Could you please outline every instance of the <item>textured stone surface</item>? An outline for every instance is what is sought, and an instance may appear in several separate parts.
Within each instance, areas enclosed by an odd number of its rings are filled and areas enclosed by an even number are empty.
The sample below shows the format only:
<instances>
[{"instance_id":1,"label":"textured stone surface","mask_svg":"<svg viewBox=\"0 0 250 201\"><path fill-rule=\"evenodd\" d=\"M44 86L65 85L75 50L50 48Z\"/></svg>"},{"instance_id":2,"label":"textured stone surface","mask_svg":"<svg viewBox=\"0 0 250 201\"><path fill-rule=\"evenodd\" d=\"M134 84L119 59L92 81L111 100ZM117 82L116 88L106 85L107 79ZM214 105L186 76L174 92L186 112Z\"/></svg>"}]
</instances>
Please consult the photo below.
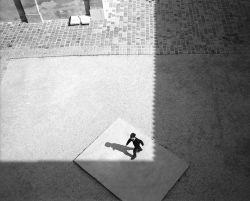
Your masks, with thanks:
<instances>
[{"instance_id":1,"label":"textured stone surface","mask_svg":"<svg viewBox=\"0 0 250 201\"><path fill-rule=\"evenodd\" d=\"M79 16L71 16L69 20L69 25L73 26L74 25L80 25L81 24L81 20Z\"/></svg>"},{"instance_id":2,"label":"textured stone surface","mask_svg":"<svg viewBox=\"0 0 250 201\"><path fill-rule=\"evenodd\" d=\"M79 16L81 23L81 25L88 25L90 23L91 19L91 18L92 17L88 16L82 15L84 16Z\"/></svg>"},{"instance_id":3,"label":"textured stone surface","mask_svg":"<svg viewBox=\"0 0 250 201\"><path fill-rule=\"evenodd\" d=\"M85 94L92 102L98 102L102 107L81 113L86 121L79 123L79 128L85 128L91 132L77 134L75 127L71 130L64 130L55 136L42 133L39 137L44 137L45 142L39 141L33 147L42 152L35 152L29 140L24 141L30 145L23 149L23 139L37 140L34 138L21 138L19 130L33 128L20 123L10 125L12 132L16 129L17 139L20 146L12 146L6 145L5 149L14 153L21 158L27 156L25 161L0 163L0 177L4 182L0 182L0 197L6 201L21 200L19 201L48 200L72 201L79 200L118 200L99 184L70 161L83 147L83 143L87 144L112 123L119 116L125 115L136 127L151 129L159 143L190 163L190 167L174 188L172 188L164 200L220 200L224 201L233 200L245 201L250 197L249 192L249 129L249 87L249 32L249 0L179 1L169 0L156 2L144 1L114 1L104 4L105 14L108 16L106 22L89 24L91 26L67 27L68 20L47 21L43 24L0 23L0 41L1 79L5 78L6 73L16 74L22 67L33 64L44 72L32 75L41 80L31 87L38 87L48 81L50 70L61 65L58 59L50 64L43 61L22 63L16 60L16 69L10 71L8 58L21 58L43 56L138 54L125 67L121 65L120 56L115 56L119 67L115 66L113 72L124 74L129 68L132 73L126 78L129 84L142 79L146 74L141 74L149 62L155 69L155 82L154 93L145 92L146 96L130 93L135 88L114 82L110 82L108 74L102 73L107 76L97 82L100 87L88 89L89 84L83 85ZM40 156L59 157L63 160L37 160L31 163L29 155ZM78 125L77 121L59 115L57 120L65 125ZM112 64L113 56L109 56L99 63L100 70ZM149 113L134 111L144 111L148 107L153 107L154 124L147 120ZM7 122L19 113L12 108L5 117ZM55 116L40 115L39 110L33 110L34 114L46 121ZM110 85L102 83L115 83L117 95L112 99L113 90L107 90ZM154 105L142 104L144 100L149 100L148 94L154 94ZM138 77L134 77L133 67L137 64L142 65ZM71 131L72 146L63 146L70 142L62 137ZM84 139L79 141L79 148L75 146L74 136L80 136ZM4 133L1 126L1 141L12 138ZM139 54L150 54L149 59L140 59ZM193 53L224 54L222 55L193 55ZM1 81L1 101L5 98L2 93L4 81ZM22 108L22 104L12 102L14 107ZM52 108L52 112L56 115L61 111ZM20 83L9 86L9 92ZM176 55L159 56L154 54L180 54ZM126 90L128 96L123 95L122 90ZM44 143L49 150L41 148ZM98 57L94 57L94 63L98 61ZM23 121L24 117L20 115L19 119ZM244 53L239 55L229 53ZM43 90L39 88L44 98ZM4 99L10 104L10 99ZM1 103L1 113L4 108ZM83 74L84 78L90 74ZM85 61L90 59L84 56Z\"/></svg>"},{"instance_id":4,"label":"textured stone surface","mask_svg":"<svg viewBox=\"0 0 250 201\"><path fill-rule=\"evenodd\" d=\"M75 161L78 165L103 184L107 188L122 200L135 201L161 201L166 194L184 172L188 166L186 162L180 159L166 149L155 142L149 137L123 120L122 119L118 119L106 130L89 146L77 157ZM130 159L133 154L133 145L125 146L131 132L136 133L136 136L144 142L143 150L137 154L137 157L133 160Z\"/></svg>"},{"instance_id":5,"label":"textured stone surface","mask_svg":"<svg viewBox=\"0 0 250 201\"><path fill-rule=\"evenodd\" d=\"M6 21L19 21L20 18L19 17L18 11L15 6L14 1L10 0L0 0L0 20L1 22Z\"/></svg>"},{"instance_id":6,"label":"textured stone surface","mask_svg":"<svg viewBox=\"0 0 250 201\"><path fill-rule=\"evenodd\" d=\"M103 8L99 8L101 9L90 9L90 14L91 18L95 21L105 21L105 17L104 13Z\"/></svg>"},{"instance_id":7,"label":"textured stone surface","mask_svg":"<svg viewBox=\"0 0 250 201\"><path fill-rule=\"evenodd\" d=\"M109 48L112 48L112 54L124 54L124 49L126 54L142 54L153 53L147 49L153 48L157 54L214 53L212 54L225 53L231 53L244 52L249 49L250 43L250 27L249 18L250 2L247 0L233 1L235 0L219 0L213 1L207 0L203 1L183 0L151 1L141 0L129 1L119 0L111 2L104 0L103 5L106 20L93 22L87 27L67 27L68 20L47 21L43 24L5 23L0 23L0 49L24 48L35 49L50 49L64 47L80 47L87 50L92 48L97 49L91 54L100 54L99 48L103 48L103 53L110 54Z\"/></svg>"}]
</instances>

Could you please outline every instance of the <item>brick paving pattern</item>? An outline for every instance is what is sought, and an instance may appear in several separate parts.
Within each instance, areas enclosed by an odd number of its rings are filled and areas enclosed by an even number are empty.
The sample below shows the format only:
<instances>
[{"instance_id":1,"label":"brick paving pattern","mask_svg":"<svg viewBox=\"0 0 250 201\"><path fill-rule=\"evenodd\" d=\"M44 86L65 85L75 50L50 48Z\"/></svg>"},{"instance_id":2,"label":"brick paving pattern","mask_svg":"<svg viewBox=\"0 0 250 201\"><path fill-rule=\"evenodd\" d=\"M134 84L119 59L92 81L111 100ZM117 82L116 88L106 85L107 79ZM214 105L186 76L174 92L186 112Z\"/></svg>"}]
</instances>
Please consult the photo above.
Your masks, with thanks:
<instances>
[{"instance_id":1,"label":"brick paving pattern","mask_svg":"<svg viewBox=\"0 0 250 201\"><path fill-rule=\"evenodd\" d=\"M69 27L66 20L46 21L45 23L31 24L17 22L7 23L0 23L0 50L15 50L17 53L20 49L28 51L46 51L54 49L63 49L60 51L66 51L70 49L81 54L179 54L194 53L198 54L207 53L226 53L243 52L249 49L250 45L250 0L244 0L158 0L154 1L144 0L103 0L105 15L108 17L103 21L92 21L90 25L86 26L77 26Z\"/></svg>"}]
</instances>

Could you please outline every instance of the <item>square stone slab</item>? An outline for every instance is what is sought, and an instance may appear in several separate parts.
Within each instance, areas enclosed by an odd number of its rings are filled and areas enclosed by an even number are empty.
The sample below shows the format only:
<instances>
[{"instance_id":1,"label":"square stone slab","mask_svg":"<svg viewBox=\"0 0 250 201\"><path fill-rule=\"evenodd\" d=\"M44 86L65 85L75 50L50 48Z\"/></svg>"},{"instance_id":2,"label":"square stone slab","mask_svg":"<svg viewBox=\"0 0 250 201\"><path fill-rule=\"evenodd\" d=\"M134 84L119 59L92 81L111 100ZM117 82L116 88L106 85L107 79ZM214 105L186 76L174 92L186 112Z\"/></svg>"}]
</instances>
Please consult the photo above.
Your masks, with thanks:
<instances>
[{"instance_id":1,"label":"square stone slab","mask_svg":"<svg viewBox=\"0 0 250 201\"><path fill-rule=\"evenodd\" d=\"M79 16L70 16L69 21L69 25L72 26L76 25L80 25L81 22Z\"/></svg>"},{"instance_id":2,"label":"square stone slab","mask_svg":"<svg viewBox=\"0 0 250 201\"><path fill-rule=\"evenodd\" d=\"M149 137L123 120L118 119L73 161L95 178L119 198L122 200L133 201L159 201L163 199L166 194L188 167L188 165L184 160L180 159L172 153L155 142ZM139 152L135 160L130 160L133 153L133 144L131 143L126 147L126 143L129 138L131 132L136 133L136 137L140 139L144 142L143 151Z\"/></svg>"},{"instance_id":3,"label":"square stone slab","mask_svg":"<svg viewBox=\"0 0 250 201\"><path fill-rule=\"evenodd\" d=\"M91 23L90 22L91 17L90 16L86 16L82 15L83 16L79 16L81 24L83 25L87 25Z\"/></svg>"}]
</instances>

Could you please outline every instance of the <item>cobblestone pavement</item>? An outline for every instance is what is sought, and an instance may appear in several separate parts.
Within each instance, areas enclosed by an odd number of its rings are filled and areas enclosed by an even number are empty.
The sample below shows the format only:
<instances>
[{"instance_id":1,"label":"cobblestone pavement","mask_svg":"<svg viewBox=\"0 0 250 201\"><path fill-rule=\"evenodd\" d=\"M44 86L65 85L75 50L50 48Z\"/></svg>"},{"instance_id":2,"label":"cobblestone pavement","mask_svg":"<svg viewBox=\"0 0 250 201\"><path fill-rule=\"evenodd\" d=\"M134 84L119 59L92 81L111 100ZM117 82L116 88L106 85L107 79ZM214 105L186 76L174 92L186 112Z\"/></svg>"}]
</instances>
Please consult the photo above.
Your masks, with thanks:
<instances>
[{"instance_id":1,"label":"cobblestone pavement","mask_svg":"<svg viewBox=\"0 0 250 201\"><path fill-rule=\"evenodd\" d=\"M0 23L0 49L4 50L21 48L29 50L40 49L46 50L56 48L74 47L84 54L149 54L153 53L160 54L204 53L224 53L241 52L249 48L250 44L250 1L246 0L185 0L160 0L156 1L136 0L104 0L104 9L107 17L105 21L94 21L88 26L80 26L68 27L68 20L46 21L45 23L33 24L29 24L17 22L7 23Z\"/></svg>"}]
</instances>

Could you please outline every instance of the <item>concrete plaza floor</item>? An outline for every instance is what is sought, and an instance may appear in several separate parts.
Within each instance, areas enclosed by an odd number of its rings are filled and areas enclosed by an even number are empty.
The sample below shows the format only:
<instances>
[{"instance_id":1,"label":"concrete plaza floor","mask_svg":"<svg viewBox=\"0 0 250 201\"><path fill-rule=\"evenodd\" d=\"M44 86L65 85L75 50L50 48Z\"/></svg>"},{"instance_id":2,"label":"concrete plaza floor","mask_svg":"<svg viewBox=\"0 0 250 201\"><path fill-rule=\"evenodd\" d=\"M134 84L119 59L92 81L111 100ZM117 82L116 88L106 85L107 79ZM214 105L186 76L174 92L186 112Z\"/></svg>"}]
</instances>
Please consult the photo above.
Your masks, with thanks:
<instances>
[{"instance_id":1,"label":"concrete plaza floor","mask_svg":"<svg viewBox=\"0 0 250 201\"><path fill-rule=\"evenodd\" d=\"M0 196L5 200L118 200L113 195L91 177L71 162L74 158L118 117L125 119L133 125L141 129L163 146L167 148L181 158L185 159L190 165L189 169L163 200L247 200L250 195L248 188L250 184L249 179L249 121L250 99L249 94L250 60L247 55L164 55L160 56L148 55L136 56L109 56L53 57L14 59L8 61L6 70L1 81L1 114L0 177L3 182L0 183Z\"/></svg>"},{"instance_id":2,"label":"concrete plaza floor","mask_svg":"<svg viewBox=\"0 0 250 201\"><path fill-rule=\"evenodd\" d=\"M190 167L164 199L173 201L188 200L233 200L242 201L249 200L249 169L250 165L249 140L250 127L249 122L250 61L249 56L250 42L250 0L205 0L201 1L187 0L103 0L106 19L102 21L91 22L89 26L68 26L66 19L36 23L0 22L0 71L1 93L0 105L1 109L0 164L0 199L10 201L15 200L57 200L61 201L92 200L118 200L113 195L91 177L78 168L72 161L81 151L110 125L119 116L152 137L159 143L190 164Z\"/></svg>"}]
</instances>

